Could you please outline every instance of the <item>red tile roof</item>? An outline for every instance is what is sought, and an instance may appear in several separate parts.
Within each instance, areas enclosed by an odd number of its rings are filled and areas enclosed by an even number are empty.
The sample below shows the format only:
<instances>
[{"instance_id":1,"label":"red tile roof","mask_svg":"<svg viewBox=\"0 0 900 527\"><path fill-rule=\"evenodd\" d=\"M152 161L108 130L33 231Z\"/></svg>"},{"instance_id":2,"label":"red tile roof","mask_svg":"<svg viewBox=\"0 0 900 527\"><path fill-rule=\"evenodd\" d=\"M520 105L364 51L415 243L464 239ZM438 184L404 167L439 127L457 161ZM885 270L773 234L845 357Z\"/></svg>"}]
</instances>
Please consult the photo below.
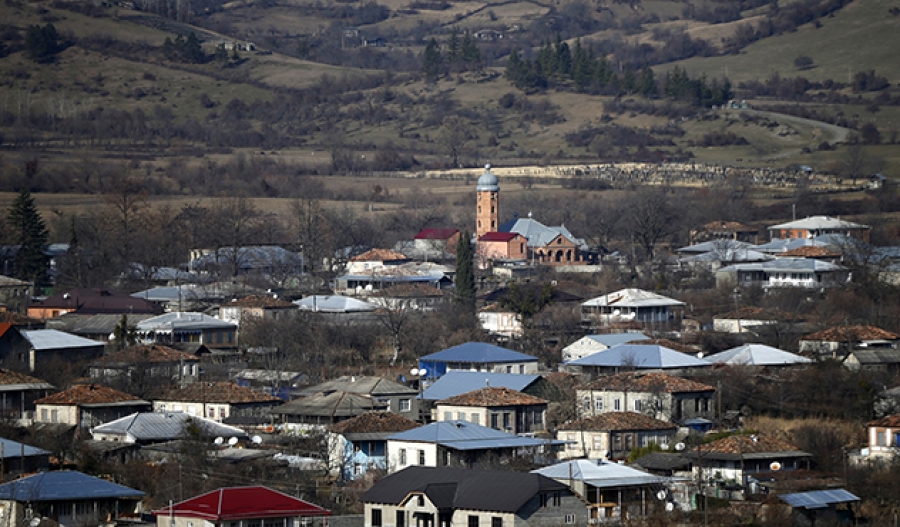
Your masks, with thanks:
<instances>
[{"instance_id":1,"label":"red tile roof","mask_svg":"<svg viewBox=\"0 0 900 527\"><path fill-rule=\"evenodd\" d=\"M152 363L171 363L183 361L196 362L200 361L195 355L189 354L164 345L156 344L140 345L128 347L118 351L110 353L101 357L94 362L96 364L108 364L125 363L129 364Z\"/></svg>"},{"instance_id":2,"label":"red tile roof","mask_svg":"<svg viewBox=\"0 0 900 527\"><path fill-rule=\"evenodd\" d=\"M332 513L324 508L263 486L249 486L218 489L151 513L162 518L169 516L200 518L215 523L263 518L278 518L302 516L327 516Z\"/></svg>"},{"instance_id":3,"label":"red tile roof","mask_svg":"<svg viewBox=\"0 0 900 527\"><path fill-rule=\"evenodd\" d=\"M248 388L240 386L233 382L198 382L166 392L159 400L172 401L234 404L280 402L279 398Z\"/></svg>"},{"instance_id":4,"label":"red tile roof","mask_svg":"<svg viewBox=\"0 0 900 527\"><path fill-rule=\"evenodd\" d=\"M507 242L517 237L519 233L509 232L488 232L478 238L478 241L491 242L497 241L500 242Z\"/></svg>"},{"instance_id":5,"label":"red tile roof","mask_svg":"<svg viewBox=\"0 0 900 527\"><path fill-rule=\"evenodd\" d=\"M61 405L65 405L69 406L76 405L111 404L116 403L133 401L137 403L142 402L140 398L102 385L94 384L79 384L61 392L36 400L34 404Z\"/></svg>"},{"instance_id":6,"label":"red tile roof","mask_svg":"<svg viewBox=\"0 0 900 527\"><path fill-rule=\"evenodd\" d=\"M284 300L268 295L260 294L258 295L251 295L236 299L234 299L227 303L225 307L265 308L297 308L292 304Z\"/></svg>"},{"instance_id":7,"label":"red tile roof","mask_svg":"<svg viewBox=\"0 0 900 527\"><path fill-rule=\"evenodd\" d=\"M559 430L570 431L574 430L581 431L615 431L638 430L663 430L678 429L675 424L657 419L641 414L633 412L610 412L596 415L592 417L565 423L559 427Z\"/></svg>"},{"instance_id":8,"label":"red tile roof","mask_svg":"<svg viewBox=\"0 0 900 527\"><path fill-rule=\"evenodd\" d=\"M900 415L890 415L867 423L867 426L872 427L879 427L900 428Z\"/></svg>"},{"instance_id":9,"label":"red tile roof","mask_svg":"<svg viewBox=\"0 0 900 527\"><path fill-rule=\"evenodd\" d=\"M22 373L7 369L0 369L0 386L24 384L49 384L45 381Z\"/></svg>"},{"instance_id":10,"label":"red tile roof","mask_svg":"<svg viewBox=\"0 0 900 527\"><path fill-rule=\"evenodd\" d=\"M714 221L704 225L704 230L711 231L720 231L743 232L758 232L759 228L733 221Z\"/></svg>"},{"instance_id":11,"label":"red tile roof","mask_svg":"<svg viewBox=\"0 0 900 527\"><path fill-rule=\"evenodd\" d=\"M781 439L769 436L741 435L736 435L714 441L710 443L702 445L701 450L702 454L714 453L727 454L752 454L801 451L797 447Z\"/></svg>"},{"instance_id":12,"label":"red tile roof","mask_svg":"<svg viewBox=\"0 0 900 527\"><path fill-rule=\"evenodd\" d=\"M436 403L440 405L457 406L492 407L505 406L540 405L546 405L547 401L518 391L503 387L486 387L448 398Z\"/></svg>"},{"instance_id":13,"label":"red tile roof","mask_svg":"<svg viewBox=\"0 0 900 527\"><path fill-rule=\"evenodd\" d=\"M900 335L873 326L865 325L858 325L856 326L838 326L805 336L800 340L813 341L836 342L857 342L865 340L896 340L900 339Z\"/></svg>"},{"instance_id":14,"label":"red tile roof","mask_svg":"<svg viewBox=\"0 0 900 527\"><path fill-rule=\"evenodd\" d=\"M662 373L655 373L627 372L601 377L585 385L582 389L610 391L651 392L675 393L715 391L714 387L695 381Z\"/></svg>"},{"instance_id":15,"label":"red tile roof","mask_svg":"<svg viewBox=\"0 0 900 527\"><path fill-rule=\"evenodd\" d=\"M6 332L10 330L13 326L13 324L9 323L0 323L0 337L1 337L6 334Z\"/></svg>"},{"instance_id":16,"label":"red tile roof","mask_svg":"<svg viewBox=\"0 0 900 527\"><path fill-rule=\"evenodd\" d=\"M824 247L814 246L803 246L805 247L800 247L786 251L780 254L780 256L787 257L806 257L810 258L823 257L830 257L832 258L840 256L840 253L832 251Z\"/></svg>"},{"instance_id":17,"label":"red tile roof","mask_svg":"<svg viewBox=\"0 0 900 527\"><path fill-rule=\"evenodd\" d=\"M367 261L382 261L405 260L409 259L407 256L401 253L386 249L379 248L375 248L351 258L350 261L358 262Z\"/></svg>"},{"instance_id":18,"label":"red tile roof","mask_svg":"<svg viewBox=\"0 0 900 527\"><path fill-rule=\"evenodd\" d=\"M447 240L458 233L459 229L447 228L440 229L438 228L427 228L419 232L413 239L445 240Z\"/></svg>"},{"instance_id":19,"label":"red tile roof","mask_svg":"<svg viewBox=\"0 0 900 527\"><path fill-rule=\"evenodd\" d=\"M356 417L334 424L329 427L330 431L338 434L357 433L401 432L422 426L420 424L407 418L391 412L367 412Z\"/></svg>"},{"instance_id":20,"label":"red tile roof","mask_svg":"<svg viewBox=\"0 0 900 527\"><path fill-rule=\"evenodd\" d=\"M805 319L801 315L783 310L778 308L766 308L748 306L718 315L713 318L720 319L735 319L739 318L747 320L778 321L799 321Z\"/></svg>"}]
</instances>

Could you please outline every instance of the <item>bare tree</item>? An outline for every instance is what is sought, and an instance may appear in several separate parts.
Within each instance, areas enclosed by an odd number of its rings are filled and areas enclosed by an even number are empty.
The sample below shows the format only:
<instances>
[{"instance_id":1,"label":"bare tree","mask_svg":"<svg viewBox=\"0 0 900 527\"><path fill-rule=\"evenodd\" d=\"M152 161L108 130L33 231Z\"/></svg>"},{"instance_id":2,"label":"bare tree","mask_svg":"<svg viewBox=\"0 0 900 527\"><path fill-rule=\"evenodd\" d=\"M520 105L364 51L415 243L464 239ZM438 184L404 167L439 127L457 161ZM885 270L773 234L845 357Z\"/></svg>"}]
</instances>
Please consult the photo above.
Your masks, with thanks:
<instances>
[{"instance_id":1,"label":"bare tree","mask_svg":"<svg viewBox=\"0 0 900 527\"><path fill-rule=\"evenodd\" d=\"M252 201L244 196L218 199L210 210L213 247L217 264L222 257L230 276L237 276L241 265L244 252L242 249L254 242L258 235L261 214Z\"/></svg>"},{"instance_id":2,"label":"bare tree","mask_svg":"<svg viewBox=\"0 0 900 527\"><path fill-rule=\"evenodd\" d=\"M653 260L656 255L656 245L666 237L675 232L676 209L670 203L672 198L665 189L653 189L645 192L640 192L628 199L624 207L627 211L625 228L629 231L634 240L641 246L648 260Z\"/></svg>"},{"instance_id":3,"label":"bare tree","mask_svg":"<svg viewBox=\"0 0 900 527\"><path fill-rule=\"evenodd\" d=\"M456 168L460 167L459 158L467 142L477 137L472 128L469 124L455 114L444 118L442 125L438 133L438 140L444 149L452 158L453 167Z\"/></svg>"}]
</instances>

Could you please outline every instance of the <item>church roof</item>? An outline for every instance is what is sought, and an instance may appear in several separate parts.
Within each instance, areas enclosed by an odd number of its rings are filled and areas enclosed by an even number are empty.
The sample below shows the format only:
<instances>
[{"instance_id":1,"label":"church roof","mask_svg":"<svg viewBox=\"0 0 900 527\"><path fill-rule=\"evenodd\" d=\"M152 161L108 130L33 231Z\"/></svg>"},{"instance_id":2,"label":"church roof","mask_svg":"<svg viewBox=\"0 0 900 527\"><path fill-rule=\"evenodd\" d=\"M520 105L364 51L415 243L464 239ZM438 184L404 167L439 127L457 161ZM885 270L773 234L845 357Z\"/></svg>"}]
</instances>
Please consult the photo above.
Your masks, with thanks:
<instances>
[{"instance_id":1,"label":"church roof","mask_svg":"<svg viewBox=\"0 0 900 527\"><path fill-rule=\"evenodd\" d=\"M565 226L559 226L553 227L547 226L529 216L528 218L515 218L501 225L498 229L499 232L503 232L518 233L527 238L529 246L536 247L540 247L548 245L556 238L561 236L577 246L585 246L584 240L576 238Z\"/></svg>"},{"instance_id":2,"label":"church roof","mask_svg":"<svg viewBox=\"0 0 900 527\"><path fill-rule=\"evenodd\" d=\"M490 164L485 165L485 172L478 178L476 191L484 191L495 192L499 191L499 183L497 178L494 174L490 172Z\"/></svg>"}]
</instances>

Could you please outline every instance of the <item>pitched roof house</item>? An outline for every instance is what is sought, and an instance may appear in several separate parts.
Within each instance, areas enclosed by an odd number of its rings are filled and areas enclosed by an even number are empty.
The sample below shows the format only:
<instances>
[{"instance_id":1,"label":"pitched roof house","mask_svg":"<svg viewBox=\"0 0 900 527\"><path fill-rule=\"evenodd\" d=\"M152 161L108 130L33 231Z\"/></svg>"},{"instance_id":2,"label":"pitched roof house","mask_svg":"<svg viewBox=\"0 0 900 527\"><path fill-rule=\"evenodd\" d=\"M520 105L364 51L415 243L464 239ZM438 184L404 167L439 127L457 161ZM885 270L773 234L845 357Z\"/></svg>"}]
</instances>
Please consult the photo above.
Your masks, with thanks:
<instances>
[{"instance_id":1,"label":"pitched roof house","mask_svg":"<svg viewBox=\"0 0 900 527\"><path fill-rule=\"evenodd\" d=\"M52 452L5 438L0 438L0 458L3 469L3 477L7 477L7 475L20 475L41 471L45 471L49 469L49 459Z\"/></svg>"},{"instance_id":2,"label":"pitched roof house","mask_svg":"<svg viewBox=\"0 0 900 527\"><path fill-rule=\"evenodd\" d=\"M738 366L749 366L772 367L808 364L813 363L811 359L782 350L761 344L746 344L705 357L707 361L716 364L722 364Z\"/></svg>"},{"instance_id":3,"label":"pitched roof house","mask_svg":"<svg viewBox=\"0 0 900 527\"><path fill-rule=\"evenodd\" d=\"M600 334L595 334L587 335L568 345L562 351L562 362L566 362L581 358L617 345L648 338L644 333L636 332L631 332Z\"/></svg>"},{"instance_id":4,"label":"pitched roof house","mask_svg":"<svg viewBox=\"0 0 900 527\"><path fill-rule=\"evenodd\" d=\"M155 385L164 388L173 383L177 385L189 384L198 380L200 359L194 355L186 353L164 345L157 344L134 345L107 354L92 362L88 371L90 377L97 379L119 379L126 380L133 385L140 385L145 388Z\"/></svg>"},{"instance_id":5,"label":"pitched roof house","mask_svg":"<svg viewBox=\"0 0 900 527\"><path fill-rule=\"evenodd\" d=\"M160 314L163 310L159 305L143 299L133 297L127 294L105 289L91 288L81 288L67 291L30 304L27 309L28 317L44 320L69 313L74 313L90 315L99 314Z\"/></svg>"},{"instance_id":6,"label":"pitched roof house","mask_svg":"<svg viewBox=\"0 0 900 527\"><path fill-rule=\"evenodd\" d=\"M50 329L40 329L38 330L18 330L25 341L13 349L5 350L4 363L17 362L33 372L49 366L56 362L74 363L91 360L101 356L105 347L105 343L72 335L61 331ZM11 362L5 362L8 357Z\"/></svg>"},{"instance_id":7,"label":"pitched roof house","mask_svg":"<svg viewBox=\"0 0 900 527\"><path fill-rule=\"evenodd\" d=\"M422 399L426 401L438 401L466 393L487 386L508 388L541 398L549 387L548 382L539 375L535 374L526 375L488 372L477 372L457 370L448 372L427 387L422 394Z\"/></svg>"},{"instance_id":8,"label":"pitched roof house","mask_svg":"<svg viewBox=\"0 0 900 527\"><path fill-rule=\"evenodd\" d=\"M711 363L658 344L619 344L608 349L562 364L567 369L575 369L585 373L597 374L636 370L682 370L686 369L710 367Z\"/></svg>"},{"instance_id":9,"label":"pitched roof house","mask_svg":"<svg viewBox=\"0 0 900 527\"><path fill-rule=\"evenodd\" d=\"M385 527L461 525L503 527L520 527L526 525L588 525L588 510L585 503L564 484L539 474L508 471L473 470L447 467L438 468L413 466L382 478L360 498L365 508L364 525Z\"/></svg>"},{"instance_id":10,"label":"pitched roof house","mask_svg":"<svg viewBox=\"0 0 900 527\"><path fill-rule=\"evenodd\" d=\"M813 455L800 450L789 442L774 437L762 435L734 435L699 446L699 455L703 466L693 466L694 478L701 470L703 481L710 481L712 486L721 487L736 485L747 489L747 477L755 474L797 470L801 468L809 468ZM698 459L697 448L694 453L686 456L690 459Z\"/></svg>"},{"instance_id":11,"label":"pitched roof house","mask_svg":"<svg viewBox=\"0 0 900 527\"><path fill-rule=\"evenodd\" d=\"M367 412L353 418L339 422L327 428L330 433L328 443L330 454L329 458L333 463L331 470L345 480L351 480L362 476L370 470L387 470L387 438L396 433L419 427L419 423L405 417L389 412Z\"/></svg>"},{"instance_id":12,"label":"pitched roof house","mask_svg":"<svg viewBox=\"0 0 900 527\"><path fill-rule=\"evenodd\" d=\"M683 302L654 293L638 289L630 288L621 290L594 298L582 303L582 325L593 328L613 325L624 322L635 322L650 329L680 328L685 306Z\"/></svg>"},{"instance_id":13,"label":"pitched roof house","mask_svg":"<svg viewBox=\"0 0 900 527\"><path fill-rule=\"evenodd\" d=\"M802 337L799 342L799 352L814 356L827 357L844 357L851 351L855 349L895 348L900 340L899 334L869 325L857 325L853 326L836 326Z\"/></svg>"},{"instance_id":14,"label":"pitched roof house","mask_svg":"<svg viewBox=\"0 0 900 527\"><path fill-rule=\"evenodd\" d=\"M135 396L97 384L77 384L64 391L36 400L35 423L56 423L72 425L84 429L117 419L135 412L149 411L151 407L150 403Z\"/></svg>"},{"instance_id":15,"label":"pitched roof house","mask_svg":"<svg viewBox=\"0 0 900 527\"><path fill-rule=\"evenodd\" d=\"M318 393L297 399L272 409L270 413L277 416L286 429L292 430L305 429L313 427L322 427L344 421L371 411L387 411L387 403L379 401L376 397L351 393L343 391L332 391L327 393Z\"/></svg>"},{"instance_id":16,"label":"pitched roof house","mask_svg":"<svg viewBox=\"0 0 900 527\"><path fill-rule=\"evenodd\" d=\"M298 394L302 396L308 396L320 393L327 394L334 392L343 392L371 397L377 401L380 406L384 405L388 411L398 414L413 420L419 420L419 409L418 390L391 380L375 376L343 376L303 389Z\"/></svg>"},{"instance_id":17,"label":"pitched roof house","mask_svg":"<svg viewBox=\"0 0 900 527\"><path fill-rule=\"evenodd\" d=\"M145 343L173 344L178 343L200 343L212 348L231 348L236 345L235 336L237 327L235 323L228 322L200 313L189 313L175 312L162 315L138 322L136 326L138 337Z\"/></svg>"},{"instance_id":18,"label":"pitched roof house","mask_svg":"<svg viewBox=\"0 0 900 527\"><path fill-rule=\"evenodd\" d=\"M45 381L16 371L5 369L0 369L0 413L6 418L24 421L30 423L34 416L35 400L45 397L54 387Z\"/></svg>"},{"instance_id":19,"label":"pitched roof house","mask_svg":"<svg viewBox=\"0 0 900 527\"><path fill-rule=\"evenodd\" d=\"M738 309L713 316L713 331L718 332L737 333L754 332L769 326L775 326L781 324L798 324L804 322L804 316L776 308L762 308L750 306L743 306Z\"/></svg>"},{"instance_id":20,"label":"pitched roof house","mask_svg":"<svg viewBox=\"0 0 900 527\"><path fill-rule=\"evenodd\" d=\"M197 415L220 422L231 417L255 417L261 419L268 417L272 408L283 404L279 398L242 386L230 381L208 382L203 381L170 390L154 401L153 407L155 412L182 411L190 415Z\"/></svg>"},{"instance_id":21,"label":"pitched roof house","mask_svg":"<svg viewBox=\"0 0 900 527\"><path fill-rule=\"evenodd\" d=\"M210 438L214 437L247 439L248 435L242 429L217 422L198 416L194 416L181 412L144 412L131 414L121 418L93 427L91 433L94 440L99 441L146 445L156 443L162 443L186 438L188 426L196 426L202 437Z\"/></svg>"},{"instance_id":22,"label":"pitched roof house","mask_svg":"<svg viewBox=\"0 0 900 527\"><path fill-rule=\"evenodd\" d=\"M609 412L595 415L591 417L565 423L557 428L557 439L566 443L565 449L559 453L559 459L587 457L589 459L626 459L632 450L636 448L646 447L652 444L661 445L670 443L676 434L678 427L674 424L634 412Z\"/></svg>"},{"instance_id":23,"label":"pitched roof house","mask_svg":"<svg viewBox=\"0 0 900 527\"><path fill-rule=\"evenodd\" d=\"M242 322L249 319L264 320L281 320L288 316L297 315L298 307L290 302L277 298L277 295L259 294L241 297L230 301L219 308L219 318L224 321L233 323L240 326Z\"/></svg>"},{"instance_id":24,"label":"pitched roof house","mask_svg":"<svg viewBox=\"0 0 900 527\"><path fill-rule=\"evenodd\" d=\"M400 265L411 260L404 254L386 249L375 248L353 257L348 261L346 271L349 274L362 274L386 267Z\"/></svg>"},{"instance_id":25,"label":"pitched roof house","mask_svg":"<svg viewBox=\"0 0 900 527\"><path fill-rule=\"evenodd\" d=\"M441 351L424 356L419 359L419 368L426 370L425 378L429 380L437 379L449 371L461 370L505 373L534 374L537 370L538 361L536 357L483 342L468 342Z\"/></svg>"},{"instance_id":26,"label":"pitched roof house","mask_svg":"<svg viewBox=\"0 0 900 527\"><path fill-rule=\"evenodd\" d=\"M862 240L868 242L871 229L869 226L827 216L814 216L801 219L768 227L771 239L810 238L831 234L838 234Z\"/></svg>"},{"instance_id":27,"label":"pitched roof house","mask_svg":"<svg viewBox=\"0 0 900 527\"><path fill-rule=\"evenodd\" d=\"M548 401L507 388L499 387L485 387L439 401L435 405L436 421L466 421L515 434L526 434L544 431Z\"/></svg>"},{"instance_id":28,"label":"pitched roof house","mask_svg":"<svg viewBox=\"0 0 900 527\"><path fill-rule=\"evenodd\" d=\"M576 389L579 416L595 416L609 412L632 411L642 413L665 421L682 423L691 419L702 419L711 420L715 417L714 387L695 381L657 372L633 372L601 377Z\"/></svg>"},{"instance_id":29,"label":"pitched roof house","mask_svg":"<svg viewBox=\"0 0 900 527\"><path fill-rule=\"evenodd\" d=\"M51 520L59 525L97 525L103 523L113 523L126 519L132 521L140 520L141 500L145 494L140 491L75 471L55 471L40 473L0 485L0 507L4 512L4 520L8 519L11 525L28 525L30 518L42 518Z\"/></svg>"},{"instance_id":30,"label":"pitched roof house","mask_svg":"<svg viewBox=\"0 0 900 527\"><path fill-rule=\"evenodd\" d=\"M765 288L780 288L785 287L814 288L833 287L845 284L849 278L849 271L846 267L817 259L782 257L770 261L757 263L734 264L716 270L716 282L718 286L726 287L731 286L759 286Z\"/></svg>"},{"instance_id":31,"label":"pitched roof house","mask_svg":"<svg viewBox=\"0 0 900 527\"><path fill-rule=\"evenodd\" d=\"M152 512L157 518L157 527L191 527L195 525L270 525L274 526L323 525L318 519L329 516L331 511L298 498L261 486L220 488Z\"/></svg>"}]
</instances>

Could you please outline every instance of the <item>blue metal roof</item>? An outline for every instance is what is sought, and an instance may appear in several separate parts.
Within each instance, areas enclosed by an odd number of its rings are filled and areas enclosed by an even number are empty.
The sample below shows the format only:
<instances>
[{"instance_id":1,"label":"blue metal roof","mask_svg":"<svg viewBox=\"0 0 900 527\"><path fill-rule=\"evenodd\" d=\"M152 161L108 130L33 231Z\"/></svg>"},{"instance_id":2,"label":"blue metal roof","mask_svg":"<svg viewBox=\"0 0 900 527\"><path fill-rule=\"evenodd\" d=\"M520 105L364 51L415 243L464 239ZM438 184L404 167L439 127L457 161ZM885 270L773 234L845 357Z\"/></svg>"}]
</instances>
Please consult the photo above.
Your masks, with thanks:
<instances>
[{"instance_id":1,"label":"blue metal roof","mask_svg":"<svg viewBox=\"0 0 900 527\"><path fill-rule=\"evenodd\" d=\"M143 492L74 471L58 471L56 472L45 472L0 485L0 499L6 500L38 502L43 501L81 500L111 498L137 498L145 496Z\"/></svg>"},{"instance_id":2,"label":"blue metal roof","mask_svg":"<svg viewBox=\"0 0 900 527\"><path fill-rule=\"evenodd\" d=\"M507 388L518 391L522 391L540 378L540 375L531 375L504 373L457 371L449 371L422 392L422 398L426 400L441 400L489 386Z\"/></svg>"},{"instance_id":3,"label":"blue metal roof","mask_svg":"<svg viewBox=\"0 0 900 527\"><path fill-rule=\"evenodd\" d=\"M13 459L23 457L50 455L50 451L45 450L4 438L0 438L0 452L3 452L0 456L4 459Z\"/></svg>"},{"instance_id":4,"label":"blue metal roof","mask_svg":"<svg viewBox=\"0 0 900 527\"><path fill-rule=\"evenodd\" d=\"M391 435L387 440L433 443L456 450L480 450L498 448L518 448L537 447L552 444L564 444L566 441L550 440L544 440L518 436L465 421L440 421L428 425Z\"/></svg>"},{"instance_id":5,"label":"blue metal roof","mask_svg":"<svg viewBox=\"0 0 900 527\"><path fill-rule=\"evenodd\" d=\"M630 367L638 369L655 369L701 367L709 367L711 363L671 349L660 345L634 344L621 344L599 352L565 363L569 365L619 367Z\"/></svg>"},{"instance_id":6,"label":"blue metal roof","mask_svg":"<svg viewBox=\"0 0 900 527\"><path fill-rule=\"evenodd\" d=\"M454 363L501 363L524 362L537 362L536 357L483 342L468 342L420 358L420 361L432 361Z\"/></svg>"},{"instance_id":7,"label":"blue metal roof","mask_svg":"<svg viewBox=\"0 0 900 527\"><path fill-rule=\"evenodd\" d=\"M793 507L809 509L819 509L826 508L833 504L860 501L860 498L843 489L833 489L787 494L780 494L779 497Z\"/></svg>"}]
</instances>

